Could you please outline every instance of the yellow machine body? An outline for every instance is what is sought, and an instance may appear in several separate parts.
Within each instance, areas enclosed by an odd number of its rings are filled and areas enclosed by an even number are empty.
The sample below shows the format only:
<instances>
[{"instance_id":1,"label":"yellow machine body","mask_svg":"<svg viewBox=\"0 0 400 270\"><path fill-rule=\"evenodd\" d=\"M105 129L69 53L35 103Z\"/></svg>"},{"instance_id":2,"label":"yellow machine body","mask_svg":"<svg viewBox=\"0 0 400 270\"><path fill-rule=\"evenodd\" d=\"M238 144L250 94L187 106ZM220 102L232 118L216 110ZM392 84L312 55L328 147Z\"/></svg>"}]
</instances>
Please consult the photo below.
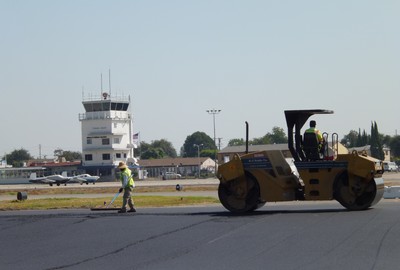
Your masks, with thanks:
<instances>
[{"instance_id":1,"label":"yellow machine body","mask_svg":"<svg viewBox=\"0 0 400 270\"><path fill-rule=\"evenodd\" d=\"M336 154L335 158L316 160L308 160L304 157L289 157L285 156L280 150L272 150L249 153L243 155L235 154L232 160L219 166L217 175L220 181L218 193L220 200L224 207L233 212L240 213L252 211L268 202L303 200L336 200L346 208L350 210L364 210L375 204L382 198L384 189L382 176L383 170L383 165L380 161L366 155L360 155L355 152L347 154ZM297 152L292 151L295 155Z\"/></svg>"}]
</instances>

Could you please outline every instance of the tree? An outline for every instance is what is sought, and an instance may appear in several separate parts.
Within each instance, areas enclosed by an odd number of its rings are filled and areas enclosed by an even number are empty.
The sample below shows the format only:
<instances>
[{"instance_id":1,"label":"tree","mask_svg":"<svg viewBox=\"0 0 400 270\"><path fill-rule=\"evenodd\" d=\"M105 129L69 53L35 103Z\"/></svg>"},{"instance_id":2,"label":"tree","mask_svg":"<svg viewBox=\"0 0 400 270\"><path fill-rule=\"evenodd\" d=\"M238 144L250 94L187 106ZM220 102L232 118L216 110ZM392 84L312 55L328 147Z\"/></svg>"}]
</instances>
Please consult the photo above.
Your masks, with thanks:
<instances>
[{"instance_id":1,"label":"tree","mask_svg":"<svg viewBox=\"0 0 400 270\"><path fill-rule=\"evenodd\" d=\"M65 151L60 148L56 148L58 149L54 150L54 156L57 157L58 160L60 160L60 158L64 158L67 161L71 161L80 160L82 159L82 155L80 152L66 151Z\"/></svg>"},{"instance_id":2,"label":"tree","mask_svg":"<svg viewBox=\"0 0 400 270\"><path fill-rule=\"evenodd\" d=\"M141 142L139 146L140 158L143 159L155 159L167 157L176 157L177 155L176 151L172 145L172 143L164 139L160 139L162 140L156 140L151 142L150 144L143 141Z\"/></svg>"},{"instance_id":3,"label":"tree","mask_svg":"<svg viewBox=\"0 0 400 270\"><path fill-rule=\"evenodd\" d=\"M272 133L268 133L264 136L268 138L268 141L270 141L270 143L278 144L283 143L287 143L288 141L288 139L285 132L284 133L284 129L276 126L272 128Z\"/></svg>"},{"instance_id":4,"label":"tree","mask_svg":"<svg viewBox=\"0 0 400 270\"><path fill-rule=\"evenodd\" d=\"M389 146L390 146L391 152L394 157L400 157L400 136L397 135L392 138L391 138Z\"/></svg>"},{"instance_id":5,"label":"tree","mask_svg":"<svg viewBox=\"0 0 400 270\"><path fill-rule=\"evenodd\" d=\"M237 139L233 139L229 140L228 145L229 146L238 146L245 145L245 142L243 138L238 139L237 137Z\"/></svg>"},{"instance_id":6,"label":"tree","mask_svg":"<svg viewBox=\"0 0 400 270\"><path fill-rule=\"evenodd\" d=\"M164 139L160 139L162 140L157 140L153 141L151 145L152 145L153 148L158 148L162 149L166 156L174 158L178 156L177 155L176 151L173 146L172 143Z\"/></svg>"},{"instance_id":7,"label":"tree","mask_svg":"<svg viewBox=\"0 0 400 270\"><path fill-rule=\"evenodd\" d=\"M6 156L7 163L13 166L14 167L22 167L26 161L33 159L33 158L29 153L27 150L21 148L20 150L15 150Z\"/></svg>"},{"instance_id":8,"label":"tree","mask_svg":"<svg viewBox=\"0 0 400 270\"><path fill-rule=\"evenodd\" d=\"M143 154L151 148L151 145L150 144L145 142L146 141L141 141L139 145L139 148L138 149L140 158L142 158Z\"/></svg>"},{"instance_id":9,"label":"tree","mask_svg":"<svg viewBox=\"0 0 400 270\"><path fill-rule=\"evenodd\" d=\"M184 152L182 156L185 157L197 157L198 153L198 148L194 145L199 145L200 149L201 152L202 148L204 150L214 150L214 154L215 152L216 154L217 148L212 138L205 133L203 132L197 131L191 135L187 136L183 146L183 150ZM215 153L214 156L215 158Z\"/></svg>"},{"instance_id":10,"label":"tree","mask_svg":"<svg viewBox=\"0 0 400 270\"><path fill-rule=\"evenodd\" d=\"M215 149L205 149L200 151L200 156L203 157L210 157L208 158L214 159L216 155L217 150Z\"/></svg>"},{"instance_id":11,"label":"tree","mask_svg":"<svg viewBox=\"0 0 400 270\"><path fill-rule=\"evenodd\" d=\"M383 160L384 158L384 153L380 135L378 129L377 123L375 122L374 121L371 125L371 138L370 142L371 152L371 156L378 159Z\"/></svg>"},{"instance_id":12,"label":"tree","mask_svg":"<svg viewBox=\"0 0 400 270\"><path fill-rule=\"evenodd\" d=\"M370 136L368 135L367 134L365 130L363 130L363 135L362 133L361 139L360 146L363 146L367 145L370 140Z\"/></svg>"},{"instance_id":13,"label":"tree","mask_svg":"<svg viewBox=\"0 0 400 270\"><path fill-rule=\"evenodd\" d=\"M163 158L165 157L165 153L164 153L163 149L159 148L150 147L146 152L142 153L141 158L144 159L158 159Z\"/></svg>"},{"instance_id":14,"label":"tree","mask_svg":"<svg viewBox=\"0 0 400 270\"><path fill-rule=\"evenodd\" d=\"M382 144L386 146L390 146L391 142L391 141L394 137L392 138L391 136L387 135L380 134L381 135L382 143Z\"/></svg>"},{"instance_id":15,"label":"tree","mask_svg":"<svg viewBox=\"0 0 400 270\"><path fill-rule=\"evenodd\" d=\"M270 139L266 134L265 136L257 138L254 138L250 141L249 142L250 145L261 145L270 144L272 143Z\"/></svg>"},{"instance_id":16,"label":"tree","mask_svg":"<svg viewBox=\"0 0 400 270\"><path fill-rule=\"evenodd\" d=\"M251 140L249 140L249 144L251 145L255 145L274 144L287 143L288 139L285 132L283 128L278 127L274 126L276 127L273 127L272 132L269 132L265 135L261 137L255 138ZM241 138L241 139L236 138L238 139L231 139L228 144L228 146L236 146L245 145L245 140Z\"/></svg>"},{"instance_id":17,"label":"tree","mask_svg":"<svg viewBox=\"0 0 400 270\"><path fill-rule=\"evenodd\" d=\"M79 152L67 151L63 151L63 157L67 160L65 161L70 161L81 160L82 158L82 154Z\"/></svg>"},{"instance_id":18,"label":"tree","mask_svg":"<svg viewBox=\"0 0 400 270\"><path fill-rule=\"evenodd\" d=\"M352 130L348 133L350 134L345 135L343 139L340 142L345 146L348 148L355 147L357 145L358 135L357 131L353 130Z\"/></svg>"}]
</instances>

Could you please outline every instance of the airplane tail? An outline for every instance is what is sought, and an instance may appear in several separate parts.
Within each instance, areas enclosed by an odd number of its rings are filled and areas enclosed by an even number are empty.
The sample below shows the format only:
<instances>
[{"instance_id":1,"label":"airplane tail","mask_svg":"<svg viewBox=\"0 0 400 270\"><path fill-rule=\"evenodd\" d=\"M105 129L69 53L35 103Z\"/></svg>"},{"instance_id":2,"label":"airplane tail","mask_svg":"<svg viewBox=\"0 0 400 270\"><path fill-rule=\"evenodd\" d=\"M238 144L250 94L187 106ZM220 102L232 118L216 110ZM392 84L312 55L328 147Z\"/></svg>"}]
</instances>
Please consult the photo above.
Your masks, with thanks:
<instances>
[{"instance_id":1,"label":"airplane tail","mask_svg":"<svg viewBox=\"0 0 400 270\"><path fill-rule=\"evenodd\" d=\"M29 180L30 179L31 180L35 180L37 177L36 173L31 173L30 176Z\"/></svg>"},{"instance_id":2,"label":"airplane tail","mask_svg":"<svg viewBox=\"0 0 400 270\"><path fill-rule=\"evenodd\" d=\"M67 177L67 171L63 171L61 175L64 177Z\"/></svg>"}]
</instances>

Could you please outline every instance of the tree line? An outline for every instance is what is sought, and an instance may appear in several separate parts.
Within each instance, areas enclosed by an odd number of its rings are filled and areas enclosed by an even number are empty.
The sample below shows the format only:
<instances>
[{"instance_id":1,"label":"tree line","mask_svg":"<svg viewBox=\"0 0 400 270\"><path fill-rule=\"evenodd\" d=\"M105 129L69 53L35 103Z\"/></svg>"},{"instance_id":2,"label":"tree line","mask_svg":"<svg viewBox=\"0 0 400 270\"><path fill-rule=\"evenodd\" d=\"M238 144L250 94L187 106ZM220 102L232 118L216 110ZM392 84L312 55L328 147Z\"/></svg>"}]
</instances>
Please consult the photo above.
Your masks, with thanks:
<instances>
[{"instance_id":1,"label":"tree line","mask_svg":"<svg viewBox=\"0 0 400 270\"><path fill-rule=\"evenodd\" d=\"M384 160L384 154L383 147L390 147L393 161L400 162L400 136L390 136L379 133L377 122L371 122L371 129L369 134L364 130L352 130L339 141L348 148L370 145L371 152L371 156L381 160ZM187 136L184 143L179 152L179 156L184 157L209 157L214 159L218 150L217 146L211 137L204 132L199 131ZM141 159L157 159L169 157L174 158L178 156L177 152L170 141L163 139L151 141L150 144L142 140L135 151L135 156ZM273 127L271 132L267 132L264 136L254 138L248 141L250 145L277 144L288 143L288 138L284 129L279 127ZM20 167L28 160L34 159L26 149L19 149L12 152L4 157L7 161L7 163L16 167ZM81 152L64 151L60 149L56 149L53 154L58 158L63 158L68 161L81 160L82 156ZM228 146L236 146L245 145L245 139L241 138L229 139Z\"/></svg>"},{"instance_id":2,"label":"tree line","mask_svg":"<svg viewBox=\"0 0 400 270\"><path fill-rule=\"evenodd\" d=\"M10 153L3 156L2 159L6 161L8 165L12 165L14 167L22 167L26 165L24 164L31 160L35 160L35 159L26 149L20 148L22 149L15 150ZM83 155L79 152L69 151L64 151L61 149L56 149L54 152L54 156L58 160L72 161L81 160Z\"/></svg>"}]
</instances>

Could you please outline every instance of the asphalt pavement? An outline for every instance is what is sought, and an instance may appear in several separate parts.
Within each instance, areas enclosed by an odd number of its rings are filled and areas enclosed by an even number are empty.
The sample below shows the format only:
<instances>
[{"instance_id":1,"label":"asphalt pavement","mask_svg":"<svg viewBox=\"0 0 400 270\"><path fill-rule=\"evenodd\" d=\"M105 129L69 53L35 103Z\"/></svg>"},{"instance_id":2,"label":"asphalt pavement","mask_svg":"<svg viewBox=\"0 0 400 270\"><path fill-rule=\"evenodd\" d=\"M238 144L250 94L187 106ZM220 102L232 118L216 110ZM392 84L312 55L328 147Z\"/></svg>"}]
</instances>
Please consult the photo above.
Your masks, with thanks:
<instances>
[{"instance_id":1,"label":"asphalt pavement","mask_svg":"<svg viewBox=\"0 0 400 270\"><path fill-rule=\"evenodd\" d=\"M138 213L95 212L84 210L11 211L0 212L0 236L2 248L0 255L0 266L2 270L9 270L96 269L133 269L138 270L179 269L228 269L232 270L241 269L308 270L398 269L398 262L400 230L399 200L386 200L380 202L370 210L362 211L348 211L335 201L323 202L297 202L269 203L251 214L239 216L231 214L221 206L185 207L152 208L138 209Z\"/></svg>"}]
</instances>

